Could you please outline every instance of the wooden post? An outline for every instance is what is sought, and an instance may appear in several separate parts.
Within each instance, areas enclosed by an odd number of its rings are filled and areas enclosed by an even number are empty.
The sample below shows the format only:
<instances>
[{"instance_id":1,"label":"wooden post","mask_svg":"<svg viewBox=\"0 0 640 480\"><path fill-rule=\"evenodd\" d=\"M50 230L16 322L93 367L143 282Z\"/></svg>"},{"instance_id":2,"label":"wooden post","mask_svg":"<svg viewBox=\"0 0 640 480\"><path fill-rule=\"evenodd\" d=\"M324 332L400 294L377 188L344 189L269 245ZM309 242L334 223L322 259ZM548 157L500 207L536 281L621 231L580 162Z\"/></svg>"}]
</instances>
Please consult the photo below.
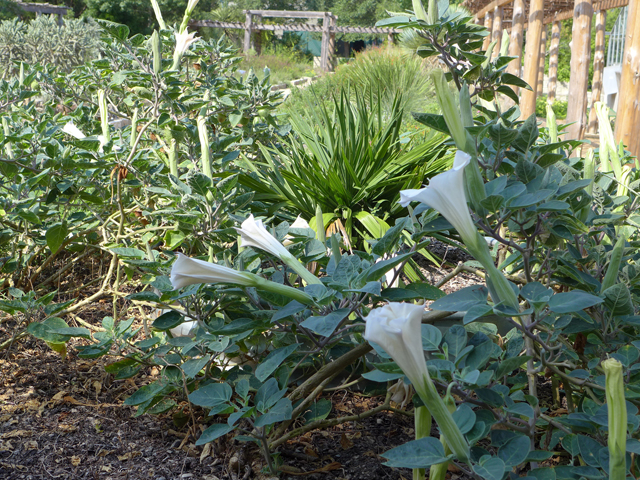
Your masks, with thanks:
<instances>
[{"instance_id":1,"label":"wooden post","mask_svg":"<svg viewBox=\"0 0 640 480\"><path fill-rule=\"evenodd\" d=\"M484 25L487 29L489 33L488 37L487 35L484 39L482 48L485 52L491 42L492 35L493 21L493 13L488 11L485 15L484 20Z\"/></svg>"},{"instance_id":2,"label":"wooden post","mask_svg":"<svg viewBox=\"0 0 640 480\"><path fill-rule=\"evenodd\" d=\"M517 57L517 60L513 60L508 67L508 72L519 77L522 75L522 58L523 32L525 16L525 11L524 0L515 0L513 4L513 11L509 50L509 56ZM514 87L514 91L518 93L517 87Z\"/></svg>"},{"instance_id":3,"label":"wooden post","mask_svg":"<svg viewBox=\"0 0 640 480\"><path fill-rule=\"evenodd\" d=\"M262 38L263 34L262 30L256 30L253 40L253 47L257 54L259 55L261 54L262 44ZM255 15L256 19L255 23L262 23L262 16L258 15Z\"/></svg>"},{"instance_id":4,"label":"wooden post","mask_svg":"<svg viewBox=\"0 0 640 480\"><path fill-rule=\"evenodd\" d=\"M589 121L587 129L588 133L596 134L598 129L597 126L597 116L594 107L595 102L599 102L602 93L605 46L606 10L599 10L596 14L595 39L594 62L592 85L592 94L590 106Z\"/></svg>"},{"instance_id":5,"label":"wooden post","mask_svg":"<svg viewBox=\"0 0 640 480\"><path fill-rule=\"evenodd\" d=\"M547 101L552 104L555 101L557 85L557 74L558 62L559 46L561 31L561 22L555 20L552 25L551 41L550 46L549 76Z\"/></svg>"},{"instance_id":6,"label":"wooden post","mask_svg":"<svg viewBox=\"0 0 640 480\"><path fill-rule=\"evenodd\" d=\"M252 15L249 11L245 11L246 15L245 27L244 32L244 41L243 50L246 54L251 48L252 24Z\"/></svg>"},{"instance_id":7,"label":"wooden post","mask_svg":"<svg viewBox=\"0 0 640 480\"><path fill-rule=\"evenodd\" d=\"M329 48L330 20L329 15L330 14L325 11L323 19L323 27L321 45L321 71L325 72L329 71L329 65L328 61L329 53L328 54Z\"/></svg>"},{"instance_id":8,"label":"wooden post","mask_svg":"<svg viewBox=\"0 0 640 480\"><path fill-rule=\"evenodd\" d=\"M389 46L393 46L395 42L394 41L394 34L391 32L389 32L387 37L388 43Z\"/></svg>"},{"instance_id":9,"label":"wooden post","mask_svg":"<svg viewBox=\"0 0 640 480\"><path fill-rule=\"evenodd\" d=\"M328 50L327 61L328 71L332 72L335 70L336 62L336 52L335 54L336 47L336 43L335 39L336 37L335 28L337 24L337 16L330 14L329 21L330 30L329 37Z\"/></svg>"},{"instance_id":10,"label":"wooden post","mask_svg":"<svg viewBox=\"0 0 640 480\"><path fill-rule=\"evenodd\" d=\"M502 34L503 26L502 28L503 14L503 7L495 7L493 17L492 33L491 38L491 42L496 41L496 46L493 51L492 55L492 59L494 59L499 55L502 38Z\"/></svg>"},{"instance_id":11,"label":"wooden post","mask_svg":"<svg viewBox=\"0 0 640 480\"><path fill-rule=\"evenodd\" d=\"M623 59L622 72L615 132L617 142L623 141L633 156L640 157L640 135L638 131L638 125L640 125L640 61L639 57L640 51L640 0L629 0L625 45Z\"/></svg>"},{"instance_id":12,"label":"wooden post","mask_svg":"<svg viewBox=\"0 0 640 480\"><path fill-rule=\"evenodd\" d=\"M523 118L525 119L535 113L536 105L537 79L539 66L540 48L543 27L544 7L544 0L531 0L525 52L524 71L523 79L531 86L532 91L525 89L521 90L521 97L520 106Z\"/></svg>"},{"instance_id":13,"label":"wooden post","mask_svg":"<svg viewBox=\"0 0 640 480\"><path fill-rule=\"evenodd\" d=\"M575 122L567 128L566 139L570 140L583 138L587 124L586 118L589 69L591 52L591 24L593 13L592 0L575 0L574 15L572 35L571 67L568 104L566 123Z\"/></svg>"},{"instance_id":14,"label":"wooden post","mask_svg":"<svg viewBox=\"0 0 640 480\"><path fill-rule=\"evenodd\" d=\"M544 77L546 54L547 30L546 26L543 26L541 38L540 49L540 53L539 66L537 78L537 96L542 96L544 87Z\"/></svg>"}]
</instances>

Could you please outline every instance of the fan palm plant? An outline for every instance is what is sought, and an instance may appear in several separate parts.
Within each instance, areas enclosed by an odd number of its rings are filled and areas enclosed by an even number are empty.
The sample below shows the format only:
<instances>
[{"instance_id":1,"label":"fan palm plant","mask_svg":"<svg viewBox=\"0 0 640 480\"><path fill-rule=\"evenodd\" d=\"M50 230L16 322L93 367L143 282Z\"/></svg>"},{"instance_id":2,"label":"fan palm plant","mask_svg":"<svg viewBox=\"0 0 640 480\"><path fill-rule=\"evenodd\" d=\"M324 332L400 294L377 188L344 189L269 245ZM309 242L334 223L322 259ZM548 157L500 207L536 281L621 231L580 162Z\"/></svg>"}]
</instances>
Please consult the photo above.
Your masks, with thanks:
<instances>
[{"instance_id":1,"label":"fan palm plant","mask_svg":"<svg viewBox=\"0 0 640 480\"><path fill-rule=\"evenodd\" d=\"M300 214L305 220L314 217L317 205L322 209L324 224L329 231L341 231L350 245L367 248L366 239L380 238L396 219L405 216L406 212L398 203L400 189L418 188L425 179L447 168L451 163L443 137L438 134L430 134L419 144L401 135L403 109L401 96L395 97L389 117L384 116L382 105L356 94L353 104L347 92L343 91L334 99L332 112L321 106L308 117L292 113L291 120L293 134L278 148L261 147L264 159L259 162L245 161L251 174L241 175L240 182L257 193L255 199L271 206L271 213L281 213L284 208L292 217Z\"/></svg>"}]
</instances>

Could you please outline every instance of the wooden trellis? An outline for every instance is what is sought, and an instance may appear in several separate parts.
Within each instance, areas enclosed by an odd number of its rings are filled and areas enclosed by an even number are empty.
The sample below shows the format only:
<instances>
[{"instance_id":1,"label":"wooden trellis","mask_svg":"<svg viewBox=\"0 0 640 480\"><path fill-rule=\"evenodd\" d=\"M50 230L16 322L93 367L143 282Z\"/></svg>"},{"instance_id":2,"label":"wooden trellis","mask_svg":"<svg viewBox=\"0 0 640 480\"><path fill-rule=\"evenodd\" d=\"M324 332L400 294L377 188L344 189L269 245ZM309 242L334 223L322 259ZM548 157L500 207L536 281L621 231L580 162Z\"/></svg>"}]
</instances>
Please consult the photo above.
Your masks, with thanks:
<instances>
[{"instance_id":1,"label":"wooden trellis","mask_svg":"<svg viewBox=\"0 0 640 480\"><path fill-rule=\"evenodd\" d=\"M532 86L533 91L522 90L520 105L524 118L535 112L536 99L543 79L540 70L545 55L547 25L551 24L551 37L549 71L548 100L553 101L556 93L558 57L561 21L573 18L571 57L571 70L567 122L573 124L567 131L567 137L572 139L583 138L586 132L595 133L598 121L592 116L587 122L587 90L589 82L589 68L591 60L591 26L594 15L596 28L592 103L600 98L603 78L606 10L629 6L621 81L615 131L617 142L622 141L634 155L640 156L640 13L639 0L603 0L598 2L591 0L467 0L462 4L475 14L477 23L485 25L491 32L490 38L501 38L503 28L511 30L509 55L519 57L509 67L510 72L520 76ZM523 29L526 33L524 72L519 71L522 63Z\"/></svg>"},{"instance_id":2,"label":"wooden trellis","mask_svg":"<svg viewBox=\"0 0 640 480\"><path fill-rule=\"evenodd\" d=\"M259 31L301 31L322 33L321 52L321 67L323 71L333 71L335 67L335 49L336 45L335 38L336 33L351 33L386 34L392 43L394 33L400 33L399 29L374 27L340 27L336 25L337 17L330 12L313 12L262 10L246 10L246 22L225 22L206 20L193 21L189 24L195 27L206 27L236 29L244 30L244 52L253 48L258 50L260 46L252 32ZM267 17L278 18L322 19L322 25L310 25L306 23L278 24L261 24L262 19Z\"/></svg>"},{"instance_id":3,"label":"wooden trellis","mask_svg":"<svg viewBox=\"0 0 640 480\"><path fill-rule=\"evenodd\" d=\"M63 16L67 14L67 11L72 9L70 7L53 5L48 4L44 3L27 3L20 1L15 1L18 7L25 11L31 12L35 12L37 16L44 14L54 14L58 16L58 24L62 26L63 20Z\"/></svg>"}]
</instances>

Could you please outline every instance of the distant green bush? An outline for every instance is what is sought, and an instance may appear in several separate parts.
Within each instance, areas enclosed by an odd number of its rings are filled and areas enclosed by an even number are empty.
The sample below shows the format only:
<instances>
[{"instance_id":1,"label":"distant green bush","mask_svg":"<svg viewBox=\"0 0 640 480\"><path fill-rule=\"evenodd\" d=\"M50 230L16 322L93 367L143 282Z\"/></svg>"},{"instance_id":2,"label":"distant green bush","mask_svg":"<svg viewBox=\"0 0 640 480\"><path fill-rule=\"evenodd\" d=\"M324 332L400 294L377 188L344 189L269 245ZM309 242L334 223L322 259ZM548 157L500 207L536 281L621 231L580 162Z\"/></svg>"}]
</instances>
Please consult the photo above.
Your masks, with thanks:
<instances>
[{"instance_id":1,"label":"distant green bush","mask_svg":"<svg viewBox=\"0 0 640 480\"><path fill-rule=\"evenodd\" d=\"M437 112L438 109L432 85L426 73L430 67L420 58L404 54L400 49L383 47L368 49L356 55L354 60L337 68L335 74L325 76L304 90L293 90L291 97L282 105L285 110L298 112L307 110L309 105L322 105L326 107L332 105L332 97L342 90L360 93L364 99L372 98L373 102L382 106L383 112L389 114L398 94L402 94L402 110L408 118L411 112Z\"/></svg>"},{"instance_id":2,"label":"distant green bush","mask_svg":"<svg viewBox=\"0 0 640 480\"><path fill-rule=\"evenodd\" d=\"M567 115L568 102L565 101L555 100L552 105L552 108L556 115L557 119L565 119ZM541 117L546 117L547 96L539 96L536 100L536 116Z\"/></svg>"},{"instance_id":3,"label":"distant green bush","mask_svg":"<svg viewBox=\"0 0 640 480\"><path fill-rule=\"evenodd\" d=\"M27 23L16 19L0 22L0 72L5 73L13 67L15 62L23 62L33 65L38 64L53 65L67 71L77 65L81 64L97 55L100 42L100 27L93 21L81 19L65 19L63 25L59 27L56 17L42 15Z\"/></svg>"}]
</instances>

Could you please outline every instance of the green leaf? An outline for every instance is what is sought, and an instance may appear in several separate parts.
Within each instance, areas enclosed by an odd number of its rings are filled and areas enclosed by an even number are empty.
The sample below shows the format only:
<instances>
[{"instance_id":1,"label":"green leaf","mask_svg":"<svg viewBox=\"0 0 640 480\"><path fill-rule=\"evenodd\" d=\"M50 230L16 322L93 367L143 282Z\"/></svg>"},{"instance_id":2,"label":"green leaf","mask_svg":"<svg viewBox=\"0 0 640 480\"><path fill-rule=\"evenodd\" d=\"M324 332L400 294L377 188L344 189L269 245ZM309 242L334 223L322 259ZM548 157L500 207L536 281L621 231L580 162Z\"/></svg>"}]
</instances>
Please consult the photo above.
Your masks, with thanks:
<instances>
[{"instance_id":1,"label":"green leaf","mask_svg":"<svg viewBox=\"0 0 640 480\"><path fill-rule=\"evenodd\" d=\"M374 370L362 374L361 376L366 379L374 382L381 383L387 383L385 382L396 380L405 376L403 373L394 373L384 372L375 368Z\"/></svg>"},{"instance_id":2,"label":"green leaf","mask_svg":"<svg viewBox=\"0 0 640 480\"><path fill-rule=\"evenodd\" d=\"M151 400L159 394L168 384L167 380L163 378L158 380L142 387L135 392L123 402L125 406L126 405L132 406L139 405L146 402Z\"/></svg>"},{"instance_id":3,"label":"green leaf","mask_svg":"<svg viewBox=\"0 0 640 480\"><path fill-rule=\"evenodd\" d=\"M633 303L629 289L624 283L618 283L608 288L603 292L605 305L611 312L614 316L627 315L633 315L634 311Z\"/></svg>"},{"instance_id":4,"label":"green leaf","mask_svg":"<svg viewBox=\"0 0 640 480\"><path fill-rule=\"evenodd\" d=\"M126 247L114 247L109 249L112 252L122 257L145 258L147 253L139 249Z\"/></svg>"},{"instance_id":5,"label":"green leaf","mask_svg":"<svg viewBox=\"0 0 640 480\"><path fill-rule=\"evenodd\" d=\"M598 297L579 290L574 290L569 292L561 293L553 295L549 301L549 306L550 310L556 313L568 313L577 312L595 305L602 303L602 299Z\"/></svg>"},{"instance_id":6,"label":"green leaf","mask_svg":"<svg viewBox=\"0 0 640 480\"><path fill-rule=\"evenodd\" d=\"M204 355L203 357L196 359L191 359L181 365L181 368L184 372L185 376L192 379L196 377L199 372L206 366L210 359L210 355Z\"/></svg>"},{"instance_id":7,"label":"green leaf","mask_svg":"<svg viewBox=\"0 0 640 480\"><path fill-rule=\"evenodd\" d=\"M621 362L624 366L628 368L640 358L640 353L636 347L632 345L625 345L619 349L614 353L610 356Z\"/></svg>"},{"instance_id":8,"label":"green leaf","mask_svg":"<svg viewBox=\"0 0 640 480\"><path fill-rule=\"evenodd\" d=\"M428 351L439 351L439 346L442 340L442 334L440 330L436 327L432 325L428 324L421 325L422 341L423 350Z\"/></svg>"},{"instance_id":9,"label":"green leaf","mask_svg":"<svg viewBox=\"0 0 640 480\"><path fill-rule=\"evenodd\" d=\"M152 291L145 291L143 292L137 292L126 296L125 298L128 300L135 300L142 301L155 302L159 301L160 297Z\"/></svg>"},{"instance_id":10,"label":"green leaf","mask_svg":"<svg viewBox=\"0 0 640 480\"><path fill-rule=\"evenodd\" d=\"M308 411L304 413L303 418L305 419L305 423L310 423L327 418L330 413L332 408L332 404L330 400L326 399L319 399L311 404Z\"/></svg>"},{"instance_id":11,"label":"green leaf","mask_svg":"<svg viewBox=\"0 0 640 480\"><path fill-rule=\"evenodd\" d=\"M282 398L265 414L257 418L254 423L254 427L260 427L272 424L278 422L291 419L292 413L292 404L290 398Z\"/></svg>"},{"instance_id":12,"label":"green leaf","mask_svg":"<svg viewBox=\"0 0 640 480\"><path fill-rule=\"evenodd\" d=\"M469 406L465 404L461 404L456 411L452 414L452 418L453 418L461 433L466 434L472 429L476 422L476 416L473 410Z\"/></svg>"},{"instance_id":13,"label":"green leaf","mask_svg":"<svg viewBox=\"0 0 640 480\"><path fill-rule=\"evenodd\" d=\"M518 135L512 144L512 146L524 153L527 153L538 137L539 133L537 123L536 115L532 114L518 129Z\"/></svg>"},{"instance_id":14,"label":"green leaf","mask_svg":"<svg viewBox=\"0 0 640 480\"><path fill-rule=\"evenodd\" d=\"M108 20L98 19L98 23L103 26L106 31L111 35L117 39L123 41L127 39L129 34L129 28L125 25L119 24Z\"/></svg>"},{"instance_id":15,"label":"green leaf","mask_svg":"<svg viewBox=\"0 0 640 480\"><path fill-rule=\"evenodd\" d=\"M443 115L434 114L428 113L411 113L416 121L425 125L435 130L439 131L448 135L451 135Z\"/></svg>"},{"instance_id":16,"label":"green leaf","mask_svg":"<svg viewBox=\"0 0 640 480\"><path fill-rule=\"evenodd\" d=\"M394 226L388 229L384 235L373 247L372 252L376 255L383 256L384 254L392 252L393 248L400 238L404 229L411 225L411 220L409 217L402 219Z\"/></svg>"},{"instance_id":17,"label":"green leaf","mask_svg":"<svg viewBox=\"0 0 640 480\"><path fill-rule=\"evenodd\" d=\"M337 327L350 313L350 309L346 308L339 309L325 316L319 317L310 317L301 323L301 326L308 329L321 336L328 337L332 334Z\"/></svg>"},{"instance_id":18,"label":"green leaf","mask_svg":"<svg viewBox=\"0 0 640 480\"><path fill-rule=\"evenodd\" d=\"M388 460L384 465L396 468L426 468L432 465L444 462L450 458L446 456L442 443L437 439L433 437L425 437L418 440L411 441L386 452L381 455Z\"/></svg>"},{"instance_id":19,"label":"green leaf","mask_svg":"<svg viewBox=\"0 0 640 480\"><path fill-rule=\"evenodd\" d=\"M599 452L603 446L598 442L592 438L581 434L577 435L577 444L582 458L587 465L598 468L600 467L599 456Z\"/></svg>"},{"instance_id":20,"label":"green leaf","mask_svg":"<svg viewBox=\"0 0 640 480\"><path fill-rule=\"evenodd\" d=\"M474 465L473 469L475 473L485 480L502 480L505 470L505 464L502 459L495 457L490 458L480 465Z\"/></svg>"},{"instance_id":21,"label":"green leaf","mask_svg":"<svg viewBox=\"0 0 640 480\"><path fill-rule=\"evenodd\" d=\"M498 364L498 367L496 371L496 378L500 378L511 373L514 370L520 367L525 363L533 357L530 356L518 356L501 360Z\"/></svg>"},{"instance_id":22,"label":"green leaf","mask_svg":"<svg viewBox=\"0 0 640 480\"><path fill-rule=\"evenodd\" d=\"M444 336L444 340L448 345L449 350L449 354L457 357L460 352L466 347L467 343L467 333L463 326L457 325L453 325Z\"/></svg>"},{"instance_id":23,"label":"green leaf","mask_svg":"<svg viewBox=\"0 0 640 480\"><path fill-rule=\"evenodd\" d=\"M531 86L526 82L519 77L509 73L503 73L501 77L501 83L511 85L526 89L530 91L532 90Z\"/></svg>"},{"instance_id":24,"label":"green leaf","mask_svg":"<svg viewBox=\"0 0 640 480\"><path fill-rule=\"evenodd\" d=\"M221 437L234 430L236 428L227 424L214 424L205 430L197 441L195 446L205 445L203 444L209 443Z\"/></svg>"},{"instance_id":25,"label":"green leaf","mask_svg":"<svg viewBox=\"0 0 640 480\"><path fill-rule=\"evenodd\" d=\"M153 322L152 327L157 330L166 331L171 329L183 323L184 319L182 315L178 312L174 310L169 310L171 311L166 312L161 315Z\"/></svg>"},{"instance_id":26,"label":"green leaf","mask_svg":"<svg viewBox=\"0 0 640 480\"><path fill-rule=\"evenodd\" d=\"M48 247L50 248L51 252L55 254L64 242L64 240L69 232L66 220L63 222L54 224L47 229L45 236L47 243Z\"/></svg>"},{"instance_id":27,"label":"green leaf","mask_svg":"<svg viewBox=\"0 0 640 480\"><path fill-rule=\"evenodd\" d=\"M230 386L226 383L211 383L196 390L188 396L190 402L196 405L204 407L212 407L221 403L228 402L231 398L233 392Z\"/></svg>"},{"instance_id":28,"label":"green leaf","mask_svg":"<svg viewBox=\"0 0 640 480\"><path fill-rule=\"evenodd\" d=\"M306 306L294 300L285 306L281 308L272 316L271 321L273 323L291 316L296 314L304 310Z\"/></svg>"},{"instance_id":29,"label":"green leaf","mask_svg":"<svg viewBox=\"0 0 640 480\"><path fill-rule=\"evenodd\" d=\"M258 366L255 371L255 376L260 382L264 382L280 365L288 357L298 348L300 344L294 344L271 351L267 356Z\"/></svg>"},{"instance_id":30,"label":"green leaf","mask_svg":"<svg viewBox=\"0 0 640 480\"><path fill-rule=\"evenodd\" d=\"M455 312L460 311L467 311L472 307L479 304L485 304L488 296L488 290L485 286L475 285L476 286L467 287L455 292L435 301L431 306L431 310L451 311Z\"/></svg>"}]
</instances>

